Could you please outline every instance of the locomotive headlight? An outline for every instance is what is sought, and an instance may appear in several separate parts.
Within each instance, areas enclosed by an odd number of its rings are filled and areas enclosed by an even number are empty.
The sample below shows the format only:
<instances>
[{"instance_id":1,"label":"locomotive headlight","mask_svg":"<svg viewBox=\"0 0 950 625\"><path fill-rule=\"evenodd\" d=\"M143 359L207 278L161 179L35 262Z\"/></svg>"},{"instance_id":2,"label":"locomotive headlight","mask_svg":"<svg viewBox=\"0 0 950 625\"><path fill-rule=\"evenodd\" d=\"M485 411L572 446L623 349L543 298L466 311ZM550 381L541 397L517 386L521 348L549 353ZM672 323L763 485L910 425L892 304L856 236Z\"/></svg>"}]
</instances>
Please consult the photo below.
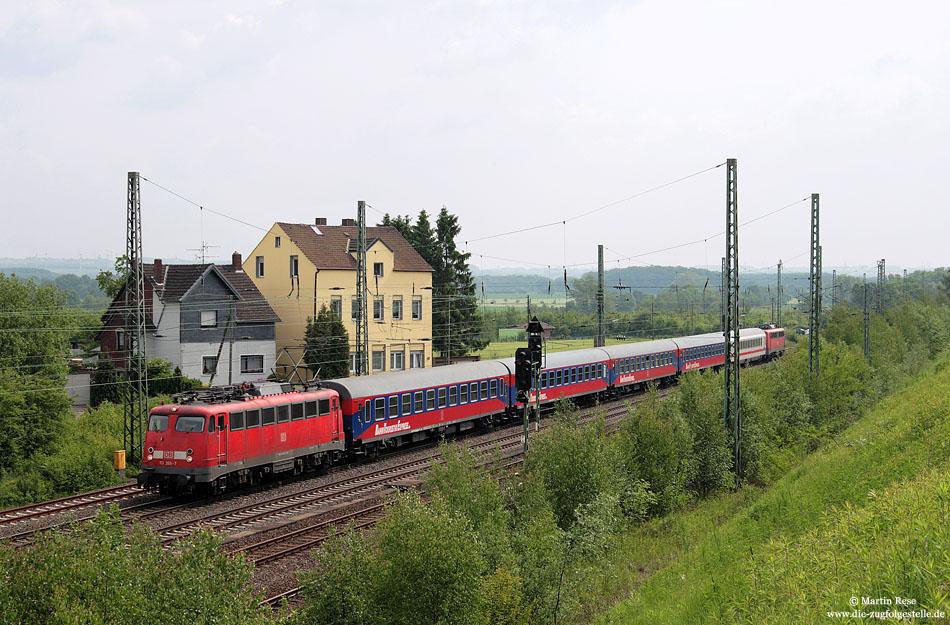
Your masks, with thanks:
<instances>
[{"instance_id":1,"label":"locomotive headlight","mask_svg":"<svg viewBox=\"0 0 950 625\"><path fill-rule=\"evenodd\" d=\"M147 456L147 460L149 461L153 460L153 456L150 452Z\"/></svg>"},{"instance_id":2,"label":"locomotive headlight","mask_svg":"<svg viewBox=\"0 0 950 625\"><path fill-rule=\"evenodd\" d=\"M193 461L193 457L190 455L186 457L186 461L189 463L191 463Z\"/></svg>"}]
</instances>

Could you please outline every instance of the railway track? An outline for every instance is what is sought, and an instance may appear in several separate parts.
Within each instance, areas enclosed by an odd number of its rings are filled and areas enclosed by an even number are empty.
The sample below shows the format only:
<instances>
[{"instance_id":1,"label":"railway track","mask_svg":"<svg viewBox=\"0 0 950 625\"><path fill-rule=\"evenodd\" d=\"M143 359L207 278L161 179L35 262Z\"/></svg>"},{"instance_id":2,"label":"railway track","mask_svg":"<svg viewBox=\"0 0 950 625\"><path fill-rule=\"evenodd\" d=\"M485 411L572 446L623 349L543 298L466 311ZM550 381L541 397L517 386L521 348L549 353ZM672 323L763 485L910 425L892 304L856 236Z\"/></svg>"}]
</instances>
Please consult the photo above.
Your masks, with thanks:
<instances>
[{"instance_id":1,"label":"railway track","mask_svg":"<svg viewBox=\"0 0 950 625\"><path fill-rule=\"evenodd\" d=\"M91 506L95 506L127 499L143 494L142 490L133 481L124 484L31 505L10 509L0 512L0 526L7 525L79 509Z\"/></svg>"}]
</instances>

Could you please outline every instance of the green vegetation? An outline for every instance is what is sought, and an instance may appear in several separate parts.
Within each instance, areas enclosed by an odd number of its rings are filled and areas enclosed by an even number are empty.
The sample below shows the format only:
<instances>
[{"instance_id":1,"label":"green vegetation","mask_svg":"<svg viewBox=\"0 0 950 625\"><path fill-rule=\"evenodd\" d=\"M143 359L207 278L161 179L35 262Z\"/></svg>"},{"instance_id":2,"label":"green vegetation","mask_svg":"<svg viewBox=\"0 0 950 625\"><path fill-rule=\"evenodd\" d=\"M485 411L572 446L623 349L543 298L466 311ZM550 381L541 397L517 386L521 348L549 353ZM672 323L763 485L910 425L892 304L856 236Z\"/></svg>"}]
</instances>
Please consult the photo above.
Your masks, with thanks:
<instances>
[{"instance_id":1,"label":"green vegetation","mask_svg":"<svg viewBox=\"0 0 950 625\"><path fill-rule=\"evenodd\" d=\"M324 304L317 315L316 320L308 316L305 337L306 347L304 353L304 360L310 370L318 375L320 379L331 379L349 376L349 349L348 334L340 318Z\"/></svg>"},{"instance_id":2,"label":"green vegetation","mask_svg":"<svg viewBox=\"0 0 950 625\"><path fill-rule=\"evenodd\" d=\"M32 549L16 551L4 544L0 546L0 622L59 624L83 623L111 625L153 623L176 625L273 623L269 608L259 608L257 597L250 592L251 566L241 557L230 557L221 548L221 539L204 530L187 539L176 552L164 550L158 536L144 525L134 524L129 532L115 508L110 512L101 512L94 522L77 524L67 533L47 533Z\"/></svg>"},{"instance_id":3,"label":"green vegetation","mask_svg":"<svg viewBox=\"0 0 950 625\"><path fill-rule=\"evenodd\" d=\"M950 327L950 309L907 302L876 322L871 348L882 353L867 364L858 347L847 342L855 316L846 311L832 315L822 353L821 377L808 374L806 350L795 350L773 366L744 370L742 464L732 467L730 438L721 425L722 391L718 374L687 374L667 401L650 394L635 406L615 436L607 436L602 419L581 426L570 407L562 404L552 425L532 442L522 474L501 484L483 478L467 451L446 447L447 466L435 468L428 481L429 507L413 495L397 499L386 522L371 537L348 533L334 541L306 582L308 603L300 622L351 623L469 622L474 623L583 622L593 619L605 606L634 591L633 597L602 618L606 622L801 622L804 597L825 588L826 603L811 598L812 620L825 620L825 610L848 608L830 599L847 600L854 594L911 596L930 609L946 605L950 550L942 523L948 505L941 500L903 517L890 502L864 511L828 512L830 506L863 504L868 494L890 488L895 480L913 481L922 469L945 467L950 448L950 360L944 357L941 372L886 400L865 420L866 410L927 366L931 347ZM948 483L935 475L920 482L920 493L944 493ZM438 587L415 579L429 570L445 576L449 583ZM925 408L902 415L896 407L922 400ZM353 594L351 574L357 570L366 593ZM402 605L427 605L431 621ZM875 547L867 531L897 542ZM854 567L849 574L835 576L834 565ZM822 559L819 545L838 540ZM399 589L400 605L392 604L390 589ZM911 526L922 533L920 541L906 533ZM802 569L817 579L801 582ZM867 589L854 587L867 574ZM738 477L744 487L731 491Z\"/></svg>"}]
</instances>

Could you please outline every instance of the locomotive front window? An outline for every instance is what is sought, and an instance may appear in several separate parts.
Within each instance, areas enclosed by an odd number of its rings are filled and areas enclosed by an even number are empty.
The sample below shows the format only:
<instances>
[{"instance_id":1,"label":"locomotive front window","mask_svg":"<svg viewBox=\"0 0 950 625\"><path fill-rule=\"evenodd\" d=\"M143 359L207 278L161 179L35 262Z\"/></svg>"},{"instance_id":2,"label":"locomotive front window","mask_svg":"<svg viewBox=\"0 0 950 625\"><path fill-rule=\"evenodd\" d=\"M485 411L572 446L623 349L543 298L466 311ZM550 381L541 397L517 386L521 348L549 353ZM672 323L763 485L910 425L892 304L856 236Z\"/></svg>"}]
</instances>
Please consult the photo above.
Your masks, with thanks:
<instances>
[{"instance_id":1,"label":"locomotive front window","mask_svg":"<svg viewBox=\"0 0 950 625\"><path fill-rule=\"evenodd\" d=\"M205 422L204 417L194 416L178 416L175 425L175 431L189 433L202 432ZM211 417L211 422L213 425L213 417Z\"/></svg>"},{"instance_id":2,"label":"locomotive front window","mask_svg":"<svg viewBox=\"0 0 950 625\"><path fill-rule=\"evenodd\" d=\"M154 431L163 432L167 430L168 426L168 415L154 414L150 416L147 431Z\"/></svg>"}]
</instances>

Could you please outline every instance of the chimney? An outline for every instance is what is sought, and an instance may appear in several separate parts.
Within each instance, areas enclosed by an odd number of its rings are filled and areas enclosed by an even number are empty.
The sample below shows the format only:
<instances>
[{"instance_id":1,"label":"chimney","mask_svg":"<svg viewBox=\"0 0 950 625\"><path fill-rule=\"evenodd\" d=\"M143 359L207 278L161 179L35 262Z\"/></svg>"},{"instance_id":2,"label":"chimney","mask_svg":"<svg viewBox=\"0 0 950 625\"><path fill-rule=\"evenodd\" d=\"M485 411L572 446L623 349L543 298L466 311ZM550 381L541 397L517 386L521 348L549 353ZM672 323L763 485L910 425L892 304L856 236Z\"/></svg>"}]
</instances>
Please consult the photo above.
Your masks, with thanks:
<instances>
[{"instance_id":1,"label":"chimney","mask_svg":"<svg viewBox=\"0 0 950 625\"><path fill-rule=\"evenodd\" d=\"M355 226L355 220L351 218L343 218L341 224L343 226Z\"/></svg>"},{"instance_id":2,"label":"chimney","mask_svg":"<svg viewBox=\"0 0 950 625\"><path fill-rule=\"evenodd\" d=\"M162 260L163 259L158 258L154 259L153 277L156 283L160 285L164 283L164 270Z\"/></svg>"},{"instance_id":3,"label":"chimney","mask_svg":"<svg viewBox=\"0 0 950 625\"><path fill-rule=\"evenodd\" d=\"M318 217L316 218L315 219L315 225L319 226L323 225L323 226L327 225L327 218L323 217Z\"/></svg>"},{"instance_id":4,"label":"chimney","mask_svg":"<svg viewBox=\"0 0 950 625\"><path fill-rule=\"evenodd\" d=\"M242 258L241 254L236 251L232 253L232 265L235 272L239 273L243 273L242 262Z\"/></svg>"}]
</instances>

